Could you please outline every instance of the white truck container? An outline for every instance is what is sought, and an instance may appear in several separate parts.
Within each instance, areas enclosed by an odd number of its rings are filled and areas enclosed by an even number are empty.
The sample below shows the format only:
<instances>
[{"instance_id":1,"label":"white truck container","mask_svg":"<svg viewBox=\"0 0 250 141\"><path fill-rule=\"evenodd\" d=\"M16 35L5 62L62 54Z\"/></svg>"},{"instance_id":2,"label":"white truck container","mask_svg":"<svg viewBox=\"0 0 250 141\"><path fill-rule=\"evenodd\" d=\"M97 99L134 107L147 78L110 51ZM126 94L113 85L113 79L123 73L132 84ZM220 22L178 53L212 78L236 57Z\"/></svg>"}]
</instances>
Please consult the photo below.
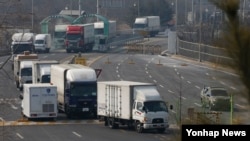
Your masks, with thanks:
<instances>
[{"instance_id":1,"label":"white truck container","mask_svg":"<svg viewBox=\"0 0 250 141\"><path fill-rule=\"evenodd\" d=\"M160 17L158 16L143 16L145 17L140 17L136 18L134 23L133 30L134 34L139 34L145 37L149 37L148 36L152 37L159 33L160 29Z\"/></svg>"},{"instance_id":2,"label":"white truck container","mask_svg":"<svg viewBox=\"0 0 250 141\"><path fill-rule=\"evenodd\" d=\"M96 73L94 69L80 64L58 64L54 65L51 65L51 83L56 86L57 86L58 100L57 99L58 105L58 111L61 112L65 113L68 118L70 118L73 116L79 116L96 117L96 113L97 87L97 77Z\"/></svg>"},{"instance_id":3,"label":"white truck container","mask_svg":"<svg viewBox=\"0 0 250 141\"><path fill-rule=\"evenodd\" d=\"M35 37L34 45L35 47L35 52L40 52L49 53L52 45L51 41L52 39L51 40L51 35L49 34L37 34Z\"/></svg>"},{"instance_id":4,"label":"white truck container","mask_svg":"<svg viewBox=\"0 0 250 141\"><path fill-rule=\"evenodd\" d=\"M59 24L55 25L55 26L53 38L53 41L55 48L63 48L64 46L64 40L66 33L66 31L68 24Z\"/></svg>"},{"instance_id":5,"label":"white truck container","mask_svg":"<svg viewBox=\"0 0 250 141\"><path fill-rule=\"evenodd\" d=\"M111 128L117 128L121 125L127 125L129 128L134 127L136 131L140 133L147 129L155 129L159 132L163 132L169 127L168 118L168 109L164 101L157 90L155 84L139 82L129 81L99 81L97 85L97 115L100 120L105 120L105 126L109 126Z\"/></svg>"},{"instance_id":6,"label":"white truck container","mask_svg":"<svg viewBox=\"0 0 250 141\"><path fill-rule=\"evenodd\" d=\"M33 33L15 33L12 35L11 52L14 56L14 54L19 54L24 52L25 51L34 52L34 40L35 34Z\"/></svg>"},{"instance_id":7,"label":"white truck container","mask_svg":"<svg viewBox=\"0 0 250 141\"><path fill-rule=\"evenodd\" d=\"M59 64L59 62L55 60L41 60L39 61L33 61L32 64L32 83L50 83L51 69L51 65L55 64Z\"/></svg>"},{"instance_id":8,"label":"white truck container","mask_svg":"<svg viewBox=\"0 0 250 141\"><path fill-rule=\"evenodd\" d=\"M23 88L23 84L26 83L32 83L32 61L37 61L38 59L38 58L37 54L31 54L27 51L23 53L25 54L18 54L18 55L14 57L13 69L15 82L16 83L16 87L20 89L21 91Z\"/></svg>"},{"instance_id":9,"label":"white truck container","mask_svg":"<svg viewBox=\"0 0 250 141\"><path fill-rule=\"evenodd\" d=\"M49 118L54 119L56 118L58 114L57 109L57 87L49 84L24 84L24 89L23 94L21 108L22 106L22 112L23 116L29 119L45 118Z\"/></svg>"}]
</instances>

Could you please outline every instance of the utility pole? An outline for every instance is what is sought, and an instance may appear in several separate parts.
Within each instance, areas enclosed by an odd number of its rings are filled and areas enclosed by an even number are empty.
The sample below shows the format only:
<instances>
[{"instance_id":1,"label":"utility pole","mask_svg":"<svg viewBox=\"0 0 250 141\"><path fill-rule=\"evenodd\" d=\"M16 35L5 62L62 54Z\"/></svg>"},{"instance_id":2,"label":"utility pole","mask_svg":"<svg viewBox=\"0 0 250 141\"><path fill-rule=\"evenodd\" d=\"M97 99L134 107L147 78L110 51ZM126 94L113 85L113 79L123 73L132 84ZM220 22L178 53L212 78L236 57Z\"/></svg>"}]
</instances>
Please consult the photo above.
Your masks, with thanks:
<instances>
[{"instance_id":1,"label":"utility pole","mask_svg":"<svg viewBox=\"0 0 250 141\"><path fill-rule=\"evenodd\" d=\"M32 30L33 30L34 25L33 27L34 23L34 11L33 4L33 0L32 1L32 14L31 12L32 16L31 14L32 18L32 22L31 20L32 24ZM32 31L32 32L33 32L34 31Z\"/></svg>"}]
</instances>

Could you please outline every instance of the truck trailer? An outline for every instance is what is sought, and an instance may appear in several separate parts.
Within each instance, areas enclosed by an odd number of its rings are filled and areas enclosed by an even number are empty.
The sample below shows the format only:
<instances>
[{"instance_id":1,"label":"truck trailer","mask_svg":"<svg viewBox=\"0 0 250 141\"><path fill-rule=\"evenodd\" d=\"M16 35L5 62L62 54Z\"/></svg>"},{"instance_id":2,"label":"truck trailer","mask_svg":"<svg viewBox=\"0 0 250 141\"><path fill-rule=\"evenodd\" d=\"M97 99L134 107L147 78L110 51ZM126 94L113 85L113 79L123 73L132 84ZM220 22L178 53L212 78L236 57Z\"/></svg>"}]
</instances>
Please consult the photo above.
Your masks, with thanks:
<instances>
[{"instance_id":1,"label":"truck trailer","mask_svg":"<svg viewBox=\"0 0 250 141\"><path fill-rule=\"evenodd\" d=\"M30 119L47 118L55 120L55 119L57 116L57 91L57 87L49 84L24 84L24 89L23 94L21 107L22 109L22 113L23 117Z\"/></svg>"},{"instance_id":2,"label":"truck trailer","mask_svg":"<svg viewBox=\"0 0 250 141\"><path fill-rule=\"evenodd\" d=\"M103 121L105 126L108 126L113 129L119 127L119 125L126 125L130 128L134 128L138 132L140 133L148 129L155 129L159 132L163 132L169 127L168 114L168 109L166 104L158 92L155 84L141 82L127 81L99 81L97 85L97 115L100 120Z\"/></svg>"},{"instance_id":3,"label":"truck trailer","mask_svg":"<svg viewBox=\"0 0 250 141\"><path fill-rule=\"evenodd\" d=\"M49 34L37 34L35 37L34 45L35 47L35 52L38 52L49 53L52 45L51 41L52 39L51 40L51 35Z\"/></svg>"},{"instance_id":4,"label":"truck trailer","mask_svg":"<svg viewBox=\"0 0 250 141\"><path fill-rule=\"evenodd\" d=\"M37 61L32 61L32 83L50 83L51 69L51 65L54 64L59 64L59 62L55 60L41 60Z\"/></svg>"},{"instance_id":5,"label":"truck trailer","mask_svg":"<svg viewBox=\"0 0 250 141\"><path fill-rule=\"evenodd\" d=\"M51 65L51 83L56 86L57 86L58 100L58 111L66 114L68 118L71 118L80 115L78 116L96 117L96 113L97 87L97 76L95 70L92 68L78 64L58 64L56 65Z\"/></svg>"},{"instance_id":6,"label":"truck trailer","mask_svg":"<svg viewBox=\"0 0 250 141\"><path fill-rule=\"evenodd\" d=\"M142 17L137 17L135 20L133 27L133 32L134 34L138 34L145 37L153 37L157 34L159 33L160 29L160 17L158 16L146 16Z\"/></svg>"},{"instance_id":7,"label":"truck trailer","mask_svg":"<svg viewBox=\"0 0 250 141\"><path fill-rule=\"evenodd\" d=\"M109 45L108 45L112 40L112 39L116 37L116 21L111 20L109 21L108 22L108 26L106 27L105 28L104 23L103 21L99 21L94 23L95 35L95 50L97 51L104 52L108 50L109 49ZM106 32L108 33L105 33Z\"/></svg>"},{"instance_id":8,"label":"truck trailer","mask_svg":"<svg viewBox=\"0 0 250 141\"><path fill-rule=\"evenodd\" d=\"M26 51L25 50L24 54L18 54L18 55L14 57L13 67L14 77L17 89L18 88L22 91L24 82L25 83L32 83L32 61L37 61L38 59L38 58L37 54L30 54L30 52Z\"/></svg>"},{"instance_id":9,"label":"truck trailer","mask_svg":"<svg viewBox=\"0 0 250 141\"><path fill-rule=\"evenodd\" d=\"M94 23L87 23L89 24L73 25L68 25L67 27L65 39L65 44L66 52L69 53L73 51L74 52L83 52L92 51L92 50L94 46L95 40L94 27Z\"/></svg>"}]
</instances>

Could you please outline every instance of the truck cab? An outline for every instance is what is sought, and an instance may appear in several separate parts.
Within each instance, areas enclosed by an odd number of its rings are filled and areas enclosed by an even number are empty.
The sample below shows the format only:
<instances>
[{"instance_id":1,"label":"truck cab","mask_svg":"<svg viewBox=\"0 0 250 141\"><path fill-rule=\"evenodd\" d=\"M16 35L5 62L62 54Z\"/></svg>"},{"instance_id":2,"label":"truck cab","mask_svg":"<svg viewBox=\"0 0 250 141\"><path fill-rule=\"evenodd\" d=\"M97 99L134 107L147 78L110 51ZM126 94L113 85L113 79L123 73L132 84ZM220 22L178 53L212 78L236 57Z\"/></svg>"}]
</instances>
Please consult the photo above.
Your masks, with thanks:
<instances>
[{"instance_id":1,"label":"truck cab","mask_svg":"<svg viewBox=\"0 0 250 141\"><path fill-rule=\"evenodd\" d=\"M19 78L19 89L22 90L23 88L23 84L28 83L32 83L32 61L28 61L24 60L26 61L21 61L20 64L20 71L18 72Z\"/></svg>"}]
</instances>

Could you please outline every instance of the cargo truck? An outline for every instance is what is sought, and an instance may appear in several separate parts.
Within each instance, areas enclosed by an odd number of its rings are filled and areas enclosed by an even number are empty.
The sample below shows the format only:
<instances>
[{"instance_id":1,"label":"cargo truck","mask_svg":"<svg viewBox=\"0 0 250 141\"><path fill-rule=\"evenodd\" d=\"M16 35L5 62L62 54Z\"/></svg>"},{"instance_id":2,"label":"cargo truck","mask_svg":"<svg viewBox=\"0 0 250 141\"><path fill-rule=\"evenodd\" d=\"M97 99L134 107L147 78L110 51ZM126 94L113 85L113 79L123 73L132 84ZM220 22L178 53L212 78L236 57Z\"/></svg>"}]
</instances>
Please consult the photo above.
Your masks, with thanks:
<instances>
[{"instance_id":1,"label":"cargo truck","mask_svg":"<svg viewBox=\"0 0 250 141\"><path fill-rule=\"evenodd\" d=\"M34 45L35 47L35 52L38 52L49 53L52 45L51 40L51 35L49 34L37 34L35 37Z\"/></svg>"},{"instance_id":2,"label":"cargo truck","mask_svg":"<svg viewBox=\"0 0 250 141\"><path fill-rule=\"evenodd\" d=\"M51 83L56 86L57 86L58 100L58 111L66 114L68 118L77 117L77 116L96 117L96 113L97 88L97 77L96 73L94 69L80 64L59 64L55 65L51 65Z\"/></svg>"},{"instance_id":3,"label":"cargo truck","mask_svg":"<svg viewBox=\"0 0 250 141\"><path fill-rule=\"evenodd\" d=\"M139 82L129 81L99 81L97 85L97 115L100 120L103 121L105 126L109 126L111 128L117 128L121 125L126 125L130 128L134 128L138 132L140 133L148 129L155 129L159 132L163 132L169 127L168 114L168 109L166 104L158 92L155 84Z\"/></svg>"},{"instance_id":4,"label":"cargo truck","mask_svg":"<svg viewBox=\"0 0 250 141\"><path fill-rule=\"evenodd\" d=\"M55 27L53 37L53 43L56 49L57 48L63 48L64 46L64 41L66 33L66 31L68 24L59 24L55 25Z\"/></svg>"},{"instance_id":5,"label":"cargo truck","mask_svg":"<svg viewBox=\"0 0 250 141\"><path fill-rule=\"evenodd\" d=\"M108 26L106 27L105 28L104 23L103 21L99 21L94 23L95 35L95 50L97 51L104 52L108 50L109 49L109 45L108 45L112 40L112 39L116 37L116 21L114 21L110 20L109 22L108 20ZM105 29L106 31L108 33L105 33Z\"/></svg>"},{"instance_id":6,"label":"cargo truck","mask_svg":"<svg viewBox=\"0 0 250 141\"><path fill-rule=\"evenodd\" d=\"M141 36L148 37L153 37L157 34L159 33L160 29L160 17L158 16L145 16L143 17L137 17L135 20L133 27L133 33L136 34L143 35Z\"/></svg>"},{"instance_id":7,"label":"cargo truck","mask_svg":"<svg viewBox=\"0 0 250 141\"><path fill-rule=\"evenodd\" d=\"M24 86L23 97L21 97L22 101L21 105L22 111L21 111L24 118L33 119L47 118L55 120L58 114L57 109L57 87L50 84L24 84Z\"/></svg>"},{"instance_id":8,"label":"cargo truck","mask_svg":"<svg viewBox=\"0 0 250 141\"><path fill-rule=\"evenodd\" d=\"M94 24L92 23L87 23L89 24L75 25L68 25L67 27L65 39L65 44L66 52L69 53L73 51L74 52L83 52L92 51L95 41L94 28Z\"/></svg>"},{"instance_id":9,"label":"cargo truck","mask_svg":"<svg viewBox=\"0 0 250 141\"><path fill-rule=\"evenodd\" d=\"M17 89L18 88L22 91L24 82L25 83L32 83L32 61L37 61L38 59L38 58L37 54L30 54L30 52L26 51L25 50L24 54L18 54L18 55L14 57L13 67L14 77Z\"/></svg>"},{"instance_id":10,"label":"cargo truck","mask_svg":"<svg viewBox=\"0 0 250 141\"><path fill-rule=\"evenodd\" d=\"M33 33L14 33L12 36L11 51L12 55L23 53L25 51L34 52L34 40L35 34Z\"/></svg>"},{"instance_id":11,"label":"cargo truck","mask_svg":"<svg viewBox=\"0 0 250 141\"><path fill-rule=\"evenodd\" d=\"M59 62L55 60L41 60L39 61L33 61L32 64L32 83L50 83L51 69L51 65L54 64L59 64Z\"/></svg>"}]
</instances>

